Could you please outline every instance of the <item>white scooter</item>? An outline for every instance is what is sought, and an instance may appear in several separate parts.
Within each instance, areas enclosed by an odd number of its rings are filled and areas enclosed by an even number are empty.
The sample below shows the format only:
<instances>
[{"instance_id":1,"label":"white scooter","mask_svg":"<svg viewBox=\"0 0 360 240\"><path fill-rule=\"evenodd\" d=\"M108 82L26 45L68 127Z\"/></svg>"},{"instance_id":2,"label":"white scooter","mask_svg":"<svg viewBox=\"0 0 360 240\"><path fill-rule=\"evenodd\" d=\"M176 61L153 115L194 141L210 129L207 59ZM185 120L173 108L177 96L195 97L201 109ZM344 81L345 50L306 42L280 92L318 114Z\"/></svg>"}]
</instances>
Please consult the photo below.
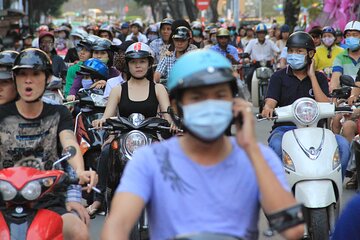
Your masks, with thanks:
<instances>
[{"instance_id":1,"label":"white scooter","mask_svg":"<svg viewBox=\"0 0 360 240\"><path fill-rule=\"evenodd\" d=\"M251 86L251 101L254 107L259 107L259 113L261 113L264 104L269 83L270 78L274 72L275 71L271 68L267 66L269 61L261 61L257 63L259 66L254 72L252 77Z\"/></svg>"},{"instance_id":2,"label":"white scooter","mask_svg":"<svg viewBox=\"0 0 360 240\"><path fill-rule=\"evenodd\" d=\"M322 240L329 239L329 235L333 232L336 220L339 214L340 203L342 194L342 180L341 165L338 145L334 134L328 129L317 127L317 123L321 119L333 117L336 113L352 111L348 108L336 108L334 104L330 103L319 103L310 98L300 98L291 105L274 109L277 116L273 118L278 122L293 122L297 127L296 129L286 132L283 137L282 144L283 158L282 160L289 185L297 201L304 204L307 223L307 229L305 236L311 239Z\"/></svg>"}]
</instances>

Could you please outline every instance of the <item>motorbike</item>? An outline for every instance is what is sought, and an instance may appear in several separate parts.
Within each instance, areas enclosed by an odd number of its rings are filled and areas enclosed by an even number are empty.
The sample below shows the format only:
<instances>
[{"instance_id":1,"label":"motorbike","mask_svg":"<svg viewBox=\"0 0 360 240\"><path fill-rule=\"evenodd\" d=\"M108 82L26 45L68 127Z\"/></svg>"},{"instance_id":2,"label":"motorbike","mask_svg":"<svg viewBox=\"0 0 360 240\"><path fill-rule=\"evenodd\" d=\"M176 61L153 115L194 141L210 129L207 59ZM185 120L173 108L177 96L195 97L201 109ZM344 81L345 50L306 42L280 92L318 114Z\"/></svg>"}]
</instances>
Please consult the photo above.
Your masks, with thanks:
<instances>
[{"instance_id":1,"label":"motorbike","mask_svg":"<svg viewBox=\"0 0 360 240\"><path fill-rule=\"evenodd\" d=\"M77 94L77 98L75 107L75 111L79 111L75 118L75 127L74 132L82 154L84 159L85 169L90 170L97 170L98 159L101 153L101 148L103 144L106 137L105 130L91 131L92 125L92 121L99 119L102 117L106 107L107 100L103 98L103 89L81 89ZM91 204L93 200L93 194L89 194L83 190L83 196L85 200L86 198L88 204Z\"/></svg>"},{"instance_id":2,"label":"motorbike","mask_svg":"<svg viewBox=\"0 0 360 240\"><path fill-rule=\"evenodd\" d=\"M103 127L112 134L116 134L111 143L109 158L110 159L108 167L110 173L107 180L106 203L108 212L110 208L110 203L125 167L127 162L131 160L133 154L139 147L159 141L164 138L167 138L171 136L169 130L170 128L168 122L164 119L157 117L145 118L141 113L133 113L128 118L120 117L113 117L106 120L106 126ZM145 210L131 233L130 240L136 240L141 239L142 234L148 230L147 214Z\"/></svg>"},{"instance_id":3,"label":"motorbike","mask_svg":"<svg viewBox=\"0 0 360 240\"><path fill-rule=\"evenodd\" d=\"M260 61L258 62L252 63L257 67L253 74L251 84L251 100L254 107L259 107L259 113L261 113L264 105L270 78L274 72L273 66L272 68L271 66L273 65L272 61Z\"/></svg>"},{"instance_id":4,"label":"motorbike","mask_svg":"<svg viewBox=\"0 0 360 240\"><path fill-rule=\"evenodd\" d=\"M128 118L120 117L114 117L107 119L105 129L111 133L116 135L112 142L111 142L109 167L111 173L109 174L108 185L111 189L115 189L119 183L119 180L127 162L131 160L133 153L140 147L146 145L162 140L162 138L167 138L171 136L169 132L169 124L165 119L157 117L145 118L141 113L133 113Z\"/></svg>"},{"instance_id":5,"label":"motorbike","mask_svg":"<svg viewBox=\"0 0 360 240\"><path fill-rule=\"evenodd\" d=\"M78 142L80 147L81 152L84 158L85 166L86 169L97 169L97 160L101 152L101 148L105 138L105 130L89 131L88 129L92 128L92 121L99 119L102 117L106 107L107 100L103 98L103 89L82 89L77 93L76 107L79 112L75 118L75 127L74 131Z\"/></svg>"},{"instance_id":6,"label":"motorbike","mask_svg":"<svg viewBox=\"0 0 360 240\"><path fill-rule=\"evenodd\" d=\"M356 192L360 192L360 141L360 122L359 120L356 122L358 133L354 138L351 144L352 156L350 160L351 161L349 165L348 169L352 172L355 170L354 174L356 174L357 185ZM357 86L356 86L352 77L347 75L342 75L340 78L340 82L344 85L350 87L348 88L355 87L359 87ZM359 104L360 103L356 104L359 105Z\"/></svg>"},{"instance_id":7,"label":"motorbike","mask_svg":"<svg viewBox=\"0 0 360 240\"><path fill-rule=\"evenodd\" d=\"M351 113L352 109L345 107L337 107L332 103L327 103L317 102L313 99L304 97L297 100L291 105L276 108L275 111L276 116L272 118L279 122L293 122L298 128L286 132L283 137L282 144L283 155L282 160L288 183L297 201L304 204L307 226L305 237L316 240L324 239L328 239L334 229L336 220L339 215L339 211L342 193L342 177L339 150L335 136L328 128L317 127L319 120L332 117L339 113ZM262 120L261 115L257 115L258 119Z\"/></svg>"},{"instance_id":8,"label":"motorbike","mask_svg":"<svg viewBox=\"0 0 360 240\"><path fill-rule=\"evenodd\" d=\"M42 98L43 101L47 103L55 105L59 105L63 104L64 98L64 97L61 91L62 91L62 79L54 76L52 76L51 80L47 86Z\"/></svg>"},{"instance_id":9,"label":"motorbike","mask_svg":"<svg viewBox=\"0 0 360 240\"><path fill-rule=\"evenodd\" d=\"M33 166L35 159L28 159L27 161L23 161L20 166L8 168L0 170L0 191L1 195L0 202L1 207L0 216L0 235L2 240L19 239L24 239L59 240L63 239L62 229L63 225L62 217L58 214L52 211L45 209L36 209L34 206L35 203L49 194L57 192L65 192L69 184L78 184L78 179L71 179L67 174L60 170L40 170L29 166ZM67 160L75 155L76 150L73 148L65 152L61 158L53 164L53 169L60 163Z\"/></svg>"}]
</instances>

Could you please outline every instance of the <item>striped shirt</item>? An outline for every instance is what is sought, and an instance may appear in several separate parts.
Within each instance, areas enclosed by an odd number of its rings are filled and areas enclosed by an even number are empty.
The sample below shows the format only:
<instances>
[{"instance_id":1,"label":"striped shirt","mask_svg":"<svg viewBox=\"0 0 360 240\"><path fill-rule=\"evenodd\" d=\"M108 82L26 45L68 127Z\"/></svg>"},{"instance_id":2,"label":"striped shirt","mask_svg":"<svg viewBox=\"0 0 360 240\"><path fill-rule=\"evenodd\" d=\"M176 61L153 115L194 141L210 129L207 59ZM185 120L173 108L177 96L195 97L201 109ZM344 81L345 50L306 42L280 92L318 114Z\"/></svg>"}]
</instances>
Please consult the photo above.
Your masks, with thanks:
<instances>
[{"instance_id":1,"label":"striped shirt","mask_svg":"<svg viewBox=\"0 0 360 240\"><path fill-rule=\"evenodd\" d=\"M333 66L333 72L339 72L342 74L351 76L355 81L357 74L360 68L360 59L356 60L355 60L349 56L349 52L348 51L344 51L338 55L337 56L334 61Z\"/></svg>"}]
</instances>

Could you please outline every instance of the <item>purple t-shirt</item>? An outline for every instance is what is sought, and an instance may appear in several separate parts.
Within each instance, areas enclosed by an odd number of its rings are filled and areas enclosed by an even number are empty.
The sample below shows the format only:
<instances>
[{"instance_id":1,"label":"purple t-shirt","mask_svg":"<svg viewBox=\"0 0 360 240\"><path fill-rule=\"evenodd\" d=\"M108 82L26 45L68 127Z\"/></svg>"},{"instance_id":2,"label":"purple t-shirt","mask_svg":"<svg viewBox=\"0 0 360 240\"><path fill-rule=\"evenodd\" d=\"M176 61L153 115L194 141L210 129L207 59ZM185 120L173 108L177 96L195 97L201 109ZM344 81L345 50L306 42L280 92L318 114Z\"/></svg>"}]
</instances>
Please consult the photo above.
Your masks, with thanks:
<instances>
[{"instance_id":1,"label":"purple t-shirt","mask_svg":"<svg viewBox=\"0 0 360 240\"><path fill-rule=\"evenodd\" d=\"M181 149L178 137L174 138L142 148L135 152L133 159L127 165L117 192L130 192L142 198L147 205L150 223L150 233L151 239L162 240L168 239L176 235L195 232L208 232L229 234L246 239L258 239L258 224L260 205L260 193L253 167L244 150L237 145L235 138L231 138L233 149L229 156L221 162L212 166L202 166L188 158ZM261 150L266 160L286 190L289 190L286 181L283 168L279 159L269 147L260 144Z\"/></svg>"}]
</instances>

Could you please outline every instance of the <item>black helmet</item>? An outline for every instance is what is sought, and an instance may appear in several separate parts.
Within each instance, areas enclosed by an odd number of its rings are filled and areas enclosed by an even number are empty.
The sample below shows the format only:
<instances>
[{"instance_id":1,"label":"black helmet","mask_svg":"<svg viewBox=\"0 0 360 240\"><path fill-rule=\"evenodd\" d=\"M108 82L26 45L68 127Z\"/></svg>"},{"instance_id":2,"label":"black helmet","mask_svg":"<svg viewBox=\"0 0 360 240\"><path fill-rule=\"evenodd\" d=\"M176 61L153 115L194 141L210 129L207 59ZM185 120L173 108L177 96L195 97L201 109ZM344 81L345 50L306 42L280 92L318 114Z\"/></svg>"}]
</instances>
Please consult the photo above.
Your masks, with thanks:
<instances>
[{"instance_id":1,"label":"black helmet","mask_svg":"<svg viewBox=\"0 0 360 240\"><path fill-rule=\"evenodd\" d=\"M92 49L94 50L101 51L111 50L111 48L112 42L110 40L103 38L99 38L101 39L96 40L94 44L93 45Z\"/></svg>"},{"instance_id":2,"label":"black helmet","mask_svg":"<svg viewBox=\"0 0 360 240\"><path fill-rule=\"evenodd\" d=\"M52 72L52 68L51 61L48 56L45 52L39 49L35 48L29 48L20 52L20 53L16 58L12 70L15 71L19 69L31 69L36 70L45 71L46 74L51 74Z\"/></svg>"},{"instance_id":3,"label":"black helmet","mask_svg":"<svg viewBox=\"0 0 360 240\"><path fill-rule=\"evenodd\" d=\"M190 39L190 31L187 27L181 26L177 28L176 28L172 36L173 39L181 39L185 40Z\"/></svg>"},{"instance_id":4,"label":"black helmet","mask_svg":"<svg viewBox=\"0 0 360 240\"><path fill-rule=\"evenodd\" d=\"M166 18L162 20L160 24L160 29L161 29L163 25L170 25L171 26L174 21L174 20L170 18Z\"/></svg>"},{"instance_id":5,"label":"black helmet","mask_svg":"<svg viewBox=\"0 0 360 240\"><path fill-rule=\"evenodd\" d=\"M15 51L7 50L9 51L6 51L0 52L0 80L7 79L11 79L12 77L11 70L13 66L15 60L19 53Z\"/></svg>"},{"instance_id":6,"label":"black helmet","mask_svg":"<svg viewBox=\"0 0 360 240\"><path fill-rule=\"evenodd\" d=\"M293 33L289 36L289 37L286 44L286 47L291 48L304 48L308 50L315 50L315 45L313 39L310 34L307 33L302 31L297 32Z\"/></svg>"},{"instance_id":7,"label":"black helmet","mask_svg":"<svg viewBox=\"0 0 360 240\"><path fill-rule=\"evenodd\" d=\"M91 51L93 46L92 42L85 38L86 39L81 40L77 45L76 48L80 48L80 49L84 48L88 50L89 51Z\"/></svg>"}]
</instances>

